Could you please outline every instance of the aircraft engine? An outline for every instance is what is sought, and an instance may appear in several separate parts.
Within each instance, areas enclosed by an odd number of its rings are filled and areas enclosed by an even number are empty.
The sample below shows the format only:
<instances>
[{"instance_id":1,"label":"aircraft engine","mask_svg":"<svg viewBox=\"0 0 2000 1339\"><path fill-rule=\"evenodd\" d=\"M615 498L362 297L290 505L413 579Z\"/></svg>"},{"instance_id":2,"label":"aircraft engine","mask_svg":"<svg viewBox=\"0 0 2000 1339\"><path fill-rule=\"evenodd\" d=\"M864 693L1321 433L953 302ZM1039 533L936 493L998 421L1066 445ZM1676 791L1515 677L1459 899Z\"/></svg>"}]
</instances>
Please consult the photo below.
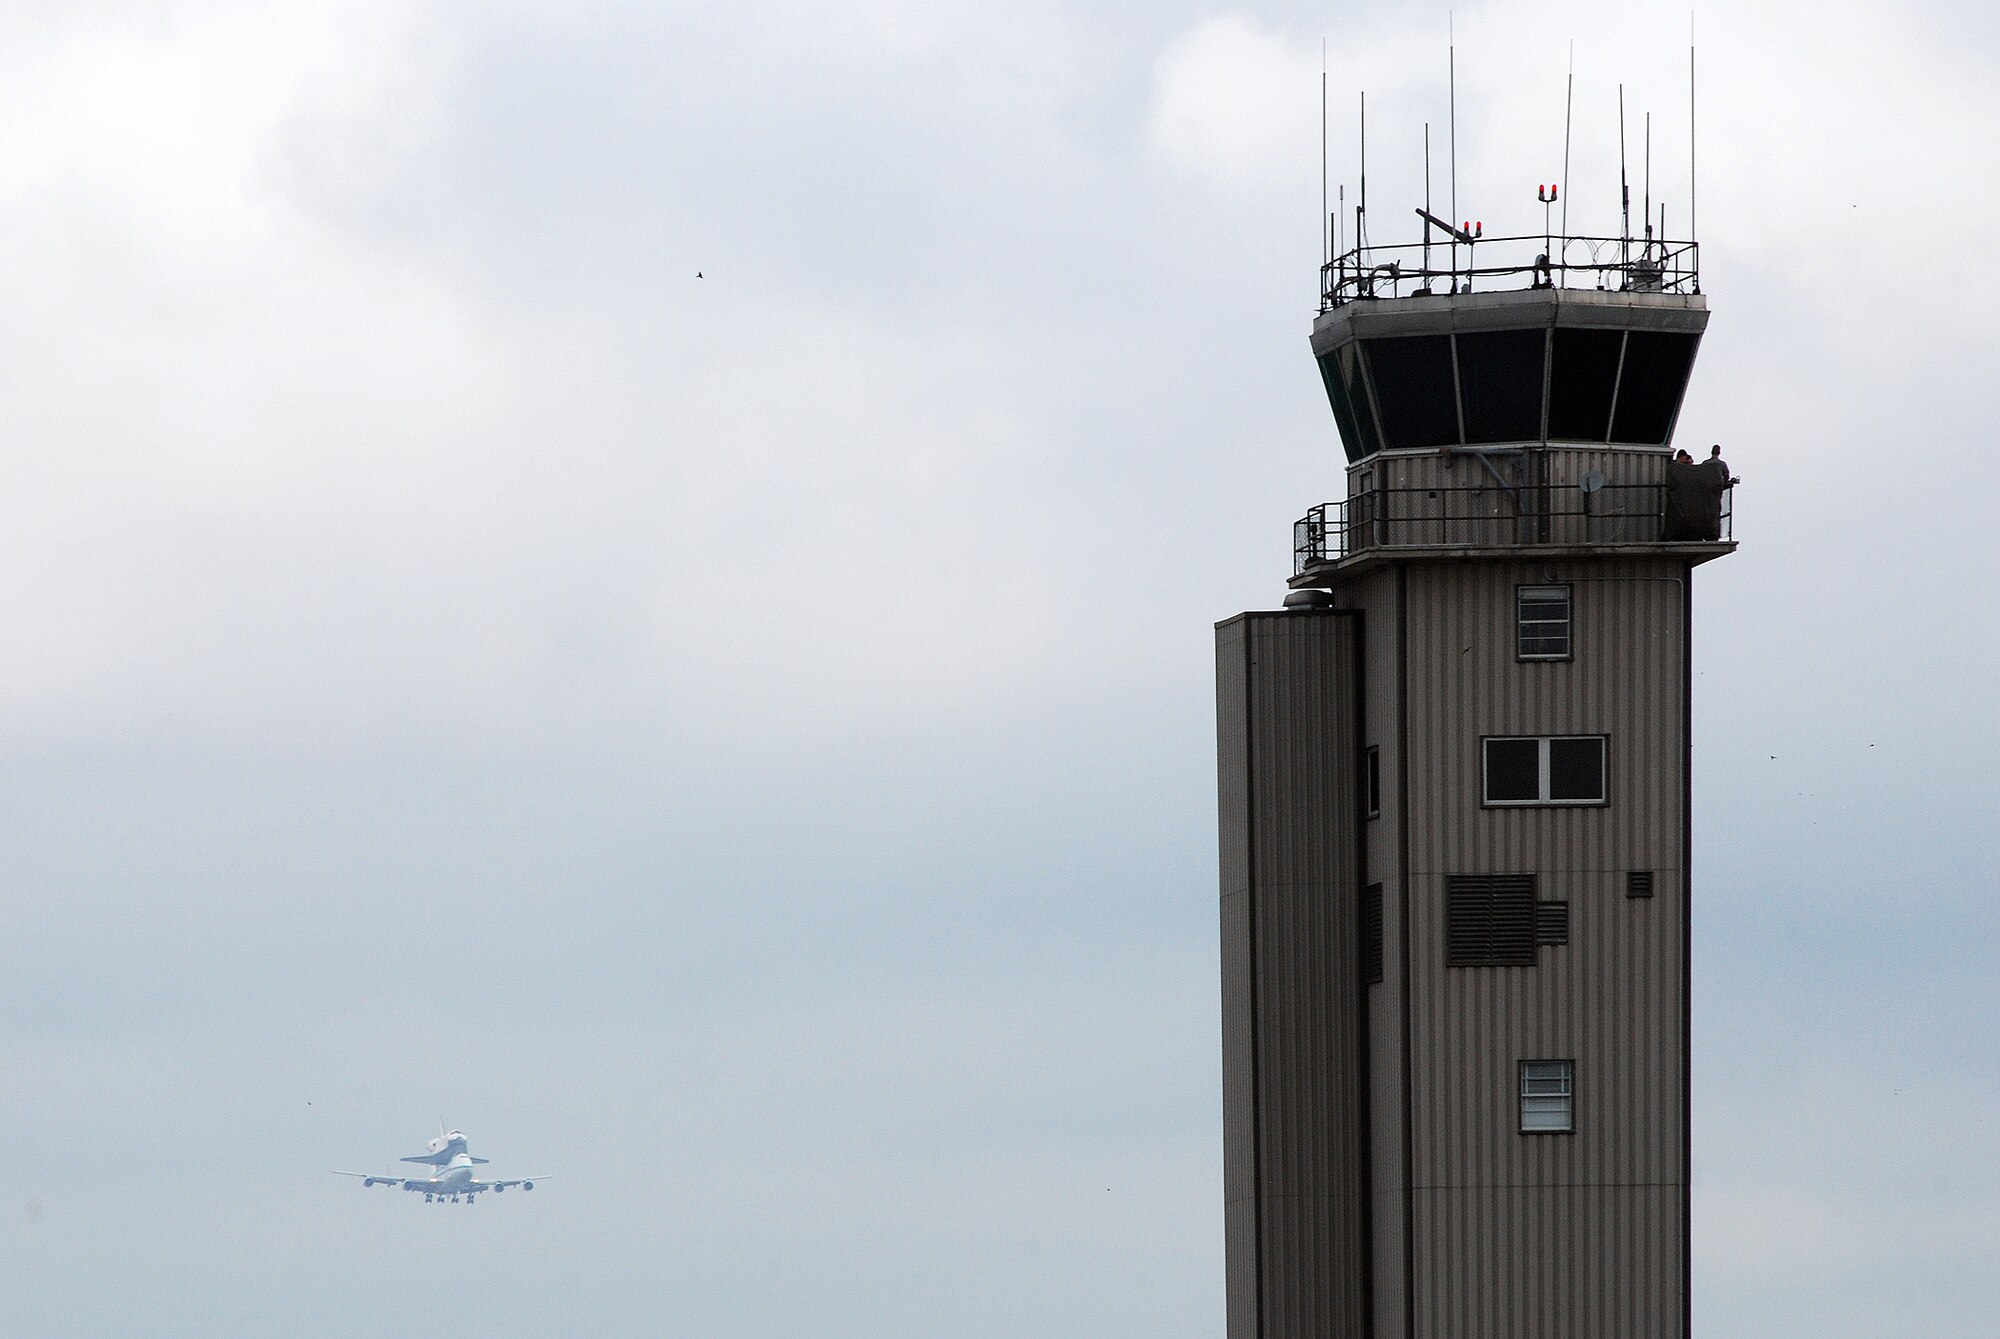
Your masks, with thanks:
<instances>
[{"instance_id":1,"label":"aircraft engine","mask_svg":"<svg viewBox=\"0 0 2000 1339\"><path fill-rule=\"evenodd\" d=\"M521 1187L525 1190L532 1190L534 1186L532 1181L525 1181Z\"/></svg>"}]
</instances>

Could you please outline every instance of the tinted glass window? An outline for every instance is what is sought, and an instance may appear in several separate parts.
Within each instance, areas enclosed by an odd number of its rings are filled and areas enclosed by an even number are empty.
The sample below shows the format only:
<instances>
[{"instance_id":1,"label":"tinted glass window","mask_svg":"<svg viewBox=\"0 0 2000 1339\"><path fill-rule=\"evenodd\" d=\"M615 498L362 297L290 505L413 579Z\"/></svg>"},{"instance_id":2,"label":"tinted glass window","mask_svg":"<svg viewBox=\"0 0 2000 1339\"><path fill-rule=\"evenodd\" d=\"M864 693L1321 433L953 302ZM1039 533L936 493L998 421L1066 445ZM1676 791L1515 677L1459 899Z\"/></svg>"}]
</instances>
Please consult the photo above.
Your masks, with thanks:
<instances>
[{"instance_id":1,"label":"tinted glass window","mask_svg":"<svg viewBox=\"0 0 2000 1339\"><path fill-rule=\"evenodd\" d=\"M1679 406L1691 370L1697 336L1691 334L1632 331L1627 340L1612 433L1613 440L1630 443L1664 444Z\"/></svg>"},{"instance_id":2,"label":"tinted glass window","mask_svg":"<svg viewBox=\"0 0 2000 1339\"><path fill-rule=\"evenodd\" d=\"M1605 441L1609 431L1613 395L1624 338L1623 331L1558 328L1554 333L1550 391L1549 430L1550 439Z\"/></svg>"},{"instance_id":3,"label":"tinted glass window","mask_svg":"<svg viewBox=\"0 0 2000 1339\"><path fill-rule=\"evenodd\" d=\"M1453 388L1450 337L1441 335L1366 340L1367 355L1381 414L1384 441L1389 448L1429 448L1458 442L1457 411Z\"/></svg>"},{"instance_id":4,"label":"tinted glass window","mask_svg":"<svg viewBox=\"0 0 2000 1339\"><path fill-rule=\"evenodd\" d=\"M1376 417L1363 381L1358 343L1349 343L1337 349L1333 356L1338 365L1340 382L1350 409L1357 434L1356 438L1345 442L1350 460L1359 460L1380 450L1381 446Z\"/></svg>"},{"instance_id":5,"label":"tinted glass window","mask_svg":"<svg viewBox=\"0 0 2000 1339\"><path fill-rule=\"evenodd\" d=\"M1466 441L1474 443L1539 440L1541 433L1541 411L1546 333L1543 329L1483 332L1457 335L1458 363L1465 415Z\"/></svg>"},{"instance_id":6,"label":"tinted glass window","mask_svg":"<svg viewBox=\"0 0 2000 1339\"><path fill-rule=\"evenodd\" d=\"M1346 455L1351 460L1357 460L1368 454L1361 444L1353 410L1336 355L1330 354L1318 360L1324 384Z\"/></svg>"},{"instance_id":7,"label":"tinted glass window","mask_svg":"<svg viewBox=\"0 0 2000 1339\"><path fill-rule=\"evenodd\" d=\"M1484 765L1484 796L1488 803L1531 801L1540 800L1540 740L1533 738L1485 740Z\"/></svg>"},{"instance_id":8,"label":"tinted glass window","mask_svg":"<svg viewBox=\"0 0 2000 1339\"><path fill-rule=\"evenodd\" d=\"M1553 801L1597 801L1605 798L1604 769L1604 739L1600 737L1554 738L1549 741L1549 798Z\"/></svg>"}]
</instances>

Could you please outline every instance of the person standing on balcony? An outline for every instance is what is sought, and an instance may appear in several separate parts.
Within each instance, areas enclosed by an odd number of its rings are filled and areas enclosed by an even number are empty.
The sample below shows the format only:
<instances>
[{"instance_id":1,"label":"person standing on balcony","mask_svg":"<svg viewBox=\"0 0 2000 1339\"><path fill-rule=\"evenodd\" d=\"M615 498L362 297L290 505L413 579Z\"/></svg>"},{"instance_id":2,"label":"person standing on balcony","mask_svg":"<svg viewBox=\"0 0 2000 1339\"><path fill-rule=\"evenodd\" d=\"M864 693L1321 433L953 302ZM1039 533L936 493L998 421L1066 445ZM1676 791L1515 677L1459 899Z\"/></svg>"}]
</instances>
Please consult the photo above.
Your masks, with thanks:
<instances>
[{"instance_id":1,"label":"person standing on balcony","mask_svg":"<svg viewBox=\"0 0 2000 1339\"><path fill-rule=\"evenodd\" d=\"M1664 497L1664 538L1669 542L1701 539L1704 535L1708 510L1707 480L1702 467L1697 466L1686 450L1677 450L1666 466Z\"/></svg>"},{"instance_id":2,"label":"person standing on balcony","mask_svg":"<svg viewBox=\"0 0 2000 1339\"><path fill-rule=\"evenodd\" d=\"M1721 500L1726 489L1738 482L1721 456L1719 444L1714 444L1708 460L1696 467L1701 476L1703 499L1701 538L1712 541L1720 539Z\"/></svg>"}]
</instances>

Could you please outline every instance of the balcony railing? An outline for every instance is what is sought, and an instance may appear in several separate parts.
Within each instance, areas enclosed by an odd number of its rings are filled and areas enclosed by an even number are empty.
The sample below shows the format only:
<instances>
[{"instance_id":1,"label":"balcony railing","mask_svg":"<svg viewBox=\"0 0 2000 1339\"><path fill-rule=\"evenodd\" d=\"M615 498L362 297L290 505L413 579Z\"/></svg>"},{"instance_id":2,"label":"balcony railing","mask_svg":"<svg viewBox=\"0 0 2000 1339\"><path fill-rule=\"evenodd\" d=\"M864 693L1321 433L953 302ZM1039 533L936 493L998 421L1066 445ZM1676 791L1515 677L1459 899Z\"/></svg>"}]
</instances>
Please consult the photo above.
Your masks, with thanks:
<instances>
[{"instance_id":1,"label":"balcony railing","mask_svg":"<svg viewBox=\"0 0 2000 1339\"><path fill-rule=\"evenodd\" d=\"M1321 267L1321 312L1357 299L1389 299L1413 296L1522 288L1592 288L1631 292L1700 294L1697 243L1653 238L1562 236L1547 233L1484 238L1469 243L1449 239L1353 247Z\"/></svg>"},{"instance_id":2,"label":"balcony railing","mask_svg":"<svg viewBox=\"0 0 2000 1339\"><path fill-rule=\"evenodd\" d=\"M1582 546L1654 545L1662 543L1730 541L1733 537L1733 488L1724 488L1713 509L1680 507L1670 518L1665 483L1606 484L1589 492L1574 484L1376 489L1314 507L1294 525L1295 574L1368 551L1434 548L1501 548L1561 545Z\"/></svg>"}]
</instances>

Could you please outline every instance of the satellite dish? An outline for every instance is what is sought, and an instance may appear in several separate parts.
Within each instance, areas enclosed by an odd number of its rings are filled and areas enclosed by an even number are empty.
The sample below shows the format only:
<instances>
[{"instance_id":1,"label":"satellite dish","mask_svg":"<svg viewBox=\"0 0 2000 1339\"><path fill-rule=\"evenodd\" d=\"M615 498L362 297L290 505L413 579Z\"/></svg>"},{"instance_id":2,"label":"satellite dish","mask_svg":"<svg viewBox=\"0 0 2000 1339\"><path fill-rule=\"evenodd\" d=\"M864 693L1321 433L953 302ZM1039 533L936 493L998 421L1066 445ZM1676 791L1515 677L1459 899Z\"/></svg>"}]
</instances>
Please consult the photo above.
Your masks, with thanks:
<instances>
[{"instance_id":1,"label":"satellite dish","mask_svg":"<svg viewBox=\"0 0 2000 1339\"><path fill-rule=\"evenodd\" d=\"M1607 482L1606 475L1595 469L1591 469L1584 472L1579 481L1579 486L1585 494L1593 494L1601 490Z\"/></svg>"}]
</instances>

